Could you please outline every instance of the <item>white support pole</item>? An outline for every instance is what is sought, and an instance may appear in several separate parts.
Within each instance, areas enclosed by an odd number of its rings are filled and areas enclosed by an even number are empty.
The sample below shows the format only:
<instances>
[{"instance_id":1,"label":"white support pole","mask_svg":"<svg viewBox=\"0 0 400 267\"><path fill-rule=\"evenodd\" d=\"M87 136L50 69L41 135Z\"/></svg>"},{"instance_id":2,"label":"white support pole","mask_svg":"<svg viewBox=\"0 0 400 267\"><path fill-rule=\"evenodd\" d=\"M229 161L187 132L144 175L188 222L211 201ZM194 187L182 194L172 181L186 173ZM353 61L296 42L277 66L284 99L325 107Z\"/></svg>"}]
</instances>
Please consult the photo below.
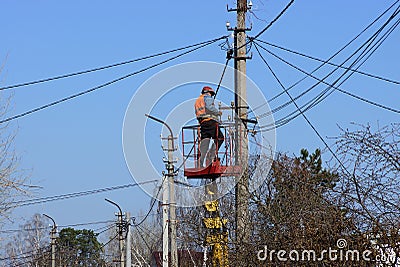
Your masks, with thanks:
<instances>
[{"instance_id":1,"label":"white support pole","mask_svg":"<svg viewBox=\"0 0 400 267\"><path fill-rule=\"evenodd\" d=\"M132 252L131 251L131 240L132 242L131 234L130 217L130 213L128 212L126 212L126 219L127 227L126 242L125 240L126 246L126 254L125 252L126 258L126 267L130 267L132 266L131 259Z\"/></svg>"},{"instance_id":2,"label":"white support pole","mask_svg":"<svg viewBox=\"0 0 400 267\"><path fill-rule=\"evenodd\" d=\"M169 250L169 214L168 210L169 202L169 196L168 183L167 176L163 176L162 187L163 196L162 207L162 229L163 241L162 262L162 266L165 267L169 267L169 262L168 258Z\"/></svg>"},{"instance_id":3,"label":"white support pole","mask_svg":"<svg viewBox=\"0 0 400 267\"><path fill-rule=\"evenodd\" d=\"M175 190L174 170L173 159L174 145L172 133L168 137L168 176L169 194L170 206L169 204L170 214L170 218L171 240L171 267L178 267L178 261L177 244L176 221L176 215Z\"/></svg>"}]
</instances>

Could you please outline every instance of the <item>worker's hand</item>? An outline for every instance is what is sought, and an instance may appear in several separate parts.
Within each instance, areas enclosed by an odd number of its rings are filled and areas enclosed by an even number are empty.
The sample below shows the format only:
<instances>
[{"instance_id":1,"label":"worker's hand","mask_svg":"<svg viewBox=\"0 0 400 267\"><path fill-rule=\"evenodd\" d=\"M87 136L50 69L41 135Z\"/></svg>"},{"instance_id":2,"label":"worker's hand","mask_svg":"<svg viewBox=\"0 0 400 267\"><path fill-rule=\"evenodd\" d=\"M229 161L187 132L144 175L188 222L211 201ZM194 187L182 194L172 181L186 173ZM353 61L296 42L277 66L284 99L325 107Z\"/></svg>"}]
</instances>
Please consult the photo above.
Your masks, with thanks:
<instances>
[{"instance_id":1,"label":"worker's hand","mask_svg":"<svg viewBox=\"0 0 400 267\"><path fill-rule=\"evenodd\" d=\"M219 111L219 116L222 116L222 111Z\"/></svg>"}]
</instances>

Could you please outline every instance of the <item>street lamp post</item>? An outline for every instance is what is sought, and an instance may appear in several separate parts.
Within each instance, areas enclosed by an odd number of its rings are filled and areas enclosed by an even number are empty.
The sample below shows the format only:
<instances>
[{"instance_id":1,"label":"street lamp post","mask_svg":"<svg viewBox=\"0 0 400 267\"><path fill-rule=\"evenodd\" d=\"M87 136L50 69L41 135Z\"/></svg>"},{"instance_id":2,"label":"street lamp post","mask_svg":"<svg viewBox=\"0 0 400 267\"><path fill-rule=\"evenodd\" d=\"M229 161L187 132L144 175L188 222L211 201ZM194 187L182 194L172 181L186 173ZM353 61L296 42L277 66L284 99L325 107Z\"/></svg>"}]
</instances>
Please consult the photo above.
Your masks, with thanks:
<instances>
[{"instance_id":1,"label":"street lamp post","mask_svg":"<svg viewBox=\"0 0 400 267\"><path fill-rule=\"evenodd\" d=\"M53 218L45 214L42 215L52 220L53 224L51 232L51 267L55 267L56 265L56 258L55 254L56 248L56 239L57 227L55 222Z\"/></svg>"}]
</instances>

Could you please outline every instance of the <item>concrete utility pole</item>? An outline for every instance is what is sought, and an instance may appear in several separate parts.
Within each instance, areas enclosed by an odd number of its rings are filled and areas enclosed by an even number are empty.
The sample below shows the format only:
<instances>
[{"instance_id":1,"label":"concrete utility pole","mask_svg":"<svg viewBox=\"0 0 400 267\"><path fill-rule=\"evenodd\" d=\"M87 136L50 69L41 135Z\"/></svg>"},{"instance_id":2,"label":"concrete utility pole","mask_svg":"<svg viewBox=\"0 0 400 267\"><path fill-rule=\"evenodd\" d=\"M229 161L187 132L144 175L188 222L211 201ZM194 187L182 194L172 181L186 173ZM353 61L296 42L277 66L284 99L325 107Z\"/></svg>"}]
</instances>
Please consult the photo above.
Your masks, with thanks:
<instances>
[{"instance_id":1,"label":"concrete utility pole","mask_svg":"<svg viewBox=\"0 0 400 267\"><path fill-rule=\"evenodd\" d=\"M169 267L169 256L168 258L169 250L169 203L168 205L169 198L168 183L167 178L164 174L163 178L162 185L163 196L162 194L162 218L163 216L162 222L163 244L163 250L162 259L163 267Z\"/></svg>"},{"instance_id":2,"label":"concrete utility pole","mask_svg":"<svg viewBox=\"0 0 400 267\"><path fill-rule=\"evenodd\" d=\"M126 242L125 240L126 246L126 265L127 267L131 267L131 235L130 218L130 213L128 212L126 212L126 221L127 227Z\"/></svg>"},{"instance_id":3,"label":"concrete utility pole","mask_svg":"<svg viewBox=\"0 0 400 267\"><path fill-rule=\"evenodd\" d=\"M56 239L57 227L55 222L54 219L49 216L45 214L42 214L46 217L52 220L53 224L53 226L51 232L51 267L56 267Z\"/></svg>"},{"instance_id":4,"label":"concrete utility pole","mask_svg":"<svg viewBox=\"0 0 400 267\"><path fill-rule=\"evenodd\" d=\"M166 177L169 179L164 179L163 184L163 197L166 196L166 192L167 188L164 188L164 185L169 186L169 205L165 207L169 207L169 223L171 234L170 242L171 246L171 267L178 267L178 261L177 244L176 240L177 236L176 229L176 208L175 191L174 187L175 183L174 178L175 175L174 170L174 166L173 153L175 150L174 142L174 138L172 130L168 124L161 120L150 115L146 114L147 117L166 126L170 133L167 139L168 143L167 151L168 153L168 157L166 167L168 172ZM164 267L164 260L166 260L166 266L168 266L168 248L166 254L163 249L163 267ZM164 237L168 229L164 227L168 227L168 223L167 225L163 225L163 230L164 233L163 238L163 248L165 243ZM168 215L168 212L164 212L164 205L168 205L165 199L163 198L163 222L164 224L164 214Z\"/></svg>"},{"instance_id":5,"label":"concrete utility pole","mask_svg":"<svg viewBox=\"0 0 400 267\"><path fill-rule=\"evenodd\" d=\"M234 31L234 55L235 77L235 101L236 113L238 117L236 128L237 130L237 146L239 153L236 159L243 169L242 177L237 177L237 184L235 189L236 197L236 235L237 241L241 242L248 243L249 235L245 226L249 223L248 206L249 193L248 188L249 181L248 172L248 143L246 126L248 109L246 83L246 61L247 57L246 52L246 30L246 13L248 9L247 0L237 0L237 5L236 9L237 15L237 25Z\"/></svg>"},{"instance_id":6,"label":"concrete utility pole","mask_svg":"<svg viewBox=\"0 0 400 267\"><path fill-rule=\"evenodd\" d=\"M170 218L171 240L171 267L178 267L178 263L177 244L176 239L177 241L176 222L176 205L174 185L175 181L174 180L174 167L173 152L175 151L174 144L174 138L172 134L172 129L168 139L168 160L167 164L168 174L169 187L170 209Z\"/></svg>"},{"instance_id":7,"label":"concrete utility pole","mask_svg":"<svg viewBox=\"0 0 400 267\"><path fill-rule=\"evenodd\" d=\"M124 225L123 214L121 209L119 205L112 201L108 199L104 199L108 202L114 205L119 209L119 213L117 213L118 220L117 224L118 230L119 243L120 259L120 267L125 267L125 260L124 243L124 239L125 239L123 235L124 229Z\"/></svg>"},{"instance_id":8,"label":"concrete utility pole","mask_svg":"<svg viewBox=\"0 0 400 267\"><path fill-rule=\"evenodd\" d=\"M125 261L124 244L123 227L123 217L122 210L119 214L118 212L118 230L119 240L120 258L120 265L121 267L125 267Z\"/></svg>"}]
</instances>

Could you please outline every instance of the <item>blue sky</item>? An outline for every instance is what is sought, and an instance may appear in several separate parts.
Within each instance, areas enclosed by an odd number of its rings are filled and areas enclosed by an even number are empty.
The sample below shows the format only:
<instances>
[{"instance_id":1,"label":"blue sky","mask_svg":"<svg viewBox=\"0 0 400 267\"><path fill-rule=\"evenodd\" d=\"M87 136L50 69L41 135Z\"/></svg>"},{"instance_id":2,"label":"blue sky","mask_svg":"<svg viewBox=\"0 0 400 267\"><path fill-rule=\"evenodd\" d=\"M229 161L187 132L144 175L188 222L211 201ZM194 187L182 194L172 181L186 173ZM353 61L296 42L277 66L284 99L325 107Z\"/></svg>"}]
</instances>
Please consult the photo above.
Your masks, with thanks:
<instances>
[{"instance_id":1,"label":"blue sky","mask_svg":"<svg viewBox=\"0 0 400 267\"><path fill-rule=\"evenodd\" d=\"M160 52L226 35L225 21L235 25L235 14L226 12L226 4L234 8L234 1L204 1L200 2L166 1L29 1L13 1L5 0L1 2L0 21L0 63L5 65L0 75L0 87L102 66ZM126 184L134 182L126 166L122 149L122 126L126 109L137 88L147 79L164 68L178 63L201 61L225 62L225 53L215 44L177 60L86 95L13 121L10 126L18 131L14 147L21 158L20 167L30 173L32 184L43 187L34 197L50 196ZM326 59L359 33L395 1L352 1L314 1L296 1L290 8L260 39L316 57ZM115 207L104 201L105 197L119 203L124 210L136 215L148 211L150 198L139 188L130 188L112 192L18 208L13 213L14 225L10 224L5 228L15 228L22 218L29 218L35 213L46 213L52 216L59 225L65 225L114 219ZM398 121L399 115L364 103L335 91L324 101L305 114L331 146L334 141L328 138L339 135L339 126L347 128L354 122L376 126ZM18 114L111 80L155 63L158 60L149 60L67 79L9 90L13 95L10 115ZM399 109L400 86L355 74L340 88L384 105ZM303 146L311 150L324 146L301 116L277 130L277 150L296 155ZM359 70L400 81L400 74L398 70L400 34L397 28L382 45ZM284 8L287 1L253 0L253 13L248 15L253 27L249 35L255 35ZM282 91L253 48L253 59L248 61L248 74L261 88L267 99ZM264 53L268 61L286 86L305 76ZM309 72L319 63L276 50L272 50ZM379 27L375 26L332 62L339 63L359 47ZM291 91L294 96L307 89L314 81L309 79ZM276 120L293 111L295 107L291 106L276 114ZM286 95L269 104L274 107L288 100ZM333 68L325 67L314 75L322 77ZM312 98L312 93L298 102L303 103ZM315 92L322 91L326 87L320 85ZM384 20L380 20L377 25L381 26ZM325 159L332 157L326 152Z\"/></svg>"}]
</instances>

